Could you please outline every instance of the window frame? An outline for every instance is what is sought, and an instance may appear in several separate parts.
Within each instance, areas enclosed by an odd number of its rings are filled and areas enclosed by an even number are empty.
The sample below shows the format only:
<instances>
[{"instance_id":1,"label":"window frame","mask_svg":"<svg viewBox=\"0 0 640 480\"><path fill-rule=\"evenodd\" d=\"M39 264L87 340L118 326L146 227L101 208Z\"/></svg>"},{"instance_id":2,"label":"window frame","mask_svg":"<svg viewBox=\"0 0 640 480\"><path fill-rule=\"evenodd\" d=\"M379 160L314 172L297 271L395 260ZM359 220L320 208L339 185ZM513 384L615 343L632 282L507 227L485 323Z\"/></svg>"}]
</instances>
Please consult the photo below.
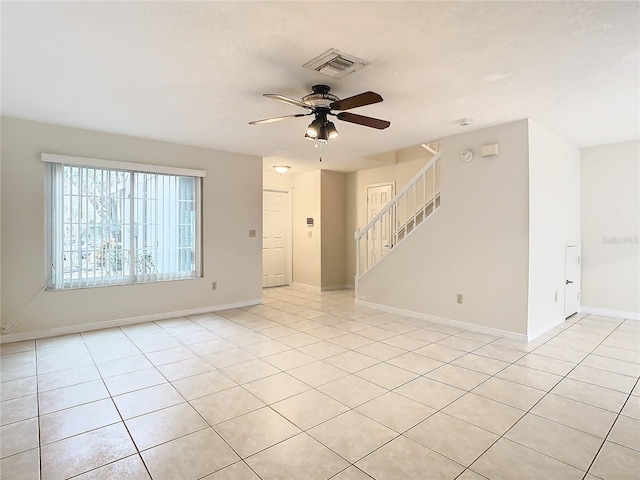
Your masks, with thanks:
<instances>
[{"instance_id":1,"label":"window frame","mask_svg":"<svg viewBox=\"0 0 640 480\"><path fill-rule=\"evenodd\" d=\"M47 290L57 291L150 283L195 279L203 277L203 244L202 240L203 230L203 180L206 175L205 170L117 161L43 153L40 158L48 166L45 178L45 268L47 279ZM134 247L130 247L130 275L122 279L111 278L103 283L91 283L87 280L64 280L62 268L56 269L56 263L60 261L63 238L63 217L62 194L64 187L63 170L65 166L93 168L97 169L123 171L131 174L131 185L135 184L137 174L152 174L194 178L195 231L194 236L194 270L188 275L181 276L179 272L159 274L149 273L135 273L133 265ZM133 225L139 226L143 224L131 218L130 232L134 230ZM130 203L132 213L135 199L131 198Z\"/></svg>"}]
</instances>

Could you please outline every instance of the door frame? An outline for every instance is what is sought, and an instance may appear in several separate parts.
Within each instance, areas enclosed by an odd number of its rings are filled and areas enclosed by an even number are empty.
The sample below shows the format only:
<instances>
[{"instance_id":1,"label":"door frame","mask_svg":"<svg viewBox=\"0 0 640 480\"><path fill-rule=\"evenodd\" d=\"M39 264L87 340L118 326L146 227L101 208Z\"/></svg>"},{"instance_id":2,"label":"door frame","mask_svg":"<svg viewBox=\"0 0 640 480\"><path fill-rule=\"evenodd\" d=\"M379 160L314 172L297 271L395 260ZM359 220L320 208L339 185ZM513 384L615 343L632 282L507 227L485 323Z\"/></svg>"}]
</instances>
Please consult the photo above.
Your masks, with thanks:
<instances>
[{"instance_id":1,"label":"door frame","mask_svg":"<svg viewBox=\"0 0 640 480\"><path fill-rule=\"evenodd\" d=\"M293 187L286 189L263 188L263 200L264 198L264 192L269 192L286 193L286 205L287 213L286 211L287 224L286 228L287 242L287 249L286 253L287 269L286 276L287 274L286 285L291 285L293 281L292 274L292 223L292 197ZM270 287L262 287L266 289Z\"/></svg>"},{"instance_id":2,"label":"door frame","mask_svg":"<svg viewBox=\"0 0 640 480\"><path fill-rule=\"evenodd\" d=\"M565 260L564 276L565 282L567 279L567 271L566 267L567 261L567 252L568 248L573 247L577 247L578 269L578 274L576 283L578 294L578 302L577 313L581 313L581 268L582 264L581 247L581 241L570 241L565 243L565 250L564 254ZM565 284L564 294L563 317L564 317L566 310L566 286Z\"/></svg>"}]
</instances>

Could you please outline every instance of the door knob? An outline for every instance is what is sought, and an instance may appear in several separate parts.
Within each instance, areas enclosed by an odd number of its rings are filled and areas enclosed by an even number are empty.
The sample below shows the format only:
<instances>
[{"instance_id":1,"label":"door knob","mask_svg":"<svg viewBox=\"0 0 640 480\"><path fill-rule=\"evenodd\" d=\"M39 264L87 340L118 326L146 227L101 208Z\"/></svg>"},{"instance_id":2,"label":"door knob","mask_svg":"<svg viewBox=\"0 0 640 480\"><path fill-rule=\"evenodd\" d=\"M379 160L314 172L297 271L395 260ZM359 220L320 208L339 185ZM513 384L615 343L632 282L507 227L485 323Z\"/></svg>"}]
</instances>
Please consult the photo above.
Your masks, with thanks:
<instances>
[{"instance_id":1,"label":"door knob","mask_svg":"<svg viewBox=\"0 0 640 480\"><path fill-rule=\"evenodd\" d=\"M566 281L567 286L569 284L575 283L573 281L567 280Z\"/></svg>"}]
</instances>

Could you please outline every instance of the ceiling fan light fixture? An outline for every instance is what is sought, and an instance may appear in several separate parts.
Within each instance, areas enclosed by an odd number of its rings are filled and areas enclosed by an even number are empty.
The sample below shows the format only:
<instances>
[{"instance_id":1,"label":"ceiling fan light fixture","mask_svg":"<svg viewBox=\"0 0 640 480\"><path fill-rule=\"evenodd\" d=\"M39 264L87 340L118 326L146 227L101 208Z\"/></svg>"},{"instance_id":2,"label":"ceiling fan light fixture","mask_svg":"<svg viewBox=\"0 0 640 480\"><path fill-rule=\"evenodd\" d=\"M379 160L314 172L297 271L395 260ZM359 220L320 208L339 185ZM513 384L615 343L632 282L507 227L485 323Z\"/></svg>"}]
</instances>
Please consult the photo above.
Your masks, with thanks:
<instances>
[{"instance_id":1,"label":"ceiling fan light fixture","mask_svg":"<svg viewBox=\"0 0 640 480\"><path fill-rule=\"evenodd\" d=\"M327 122L325 126L327 133L328 139L331 140L336 139L339 135L334 123L332 122Z\"/></svg>"},{"instance_id":2,"label":"ceiling fan light fixture","mask_svg":"<svg viewBox=\"0 0 640 480\"><path fill-rule=\"evenodd\" d=\"M329 138L329 136L328 129L326 125L322 125L322 126L319 131L317 138L318 141L326 144Z\"/></svg>"},{"instance_id":3,"label":"ceiling fan light fixture","mask_svg":"<svg viewBox=\"0 0 640 480\"><path fill-rule=\"evenodd\" d=\"M318 137L320 132L326 121L326 118L324 118L320 115L316 115L315 119L311 122L307 128L307 133L310 137L314 139Z\"/></svg>"}]
</instances>

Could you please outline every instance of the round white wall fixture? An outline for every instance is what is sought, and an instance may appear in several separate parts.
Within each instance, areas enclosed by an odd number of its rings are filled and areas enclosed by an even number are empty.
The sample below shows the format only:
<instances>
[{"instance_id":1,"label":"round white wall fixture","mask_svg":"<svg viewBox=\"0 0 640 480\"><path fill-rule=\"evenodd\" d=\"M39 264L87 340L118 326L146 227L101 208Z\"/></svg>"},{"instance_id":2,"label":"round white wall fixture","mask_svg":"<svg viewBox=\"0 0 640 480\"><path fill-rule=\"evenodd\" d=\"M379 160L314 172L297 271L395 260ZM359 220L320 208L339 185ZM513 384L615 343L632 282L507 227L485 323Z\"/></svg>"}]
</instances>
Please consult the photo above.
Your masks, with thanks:
<instances>
[{"instance_id":1,"label":"round white wall fixture","mask_svg":"<svg viewBox=\"0 0 640 480\"><path fill-rule=\"evenodd\" d=\"M469 162L474 158L474 154L472 150L466 150L461 153L461 157L460 157L463 162Z\"/></svg>"}]
</instances>

